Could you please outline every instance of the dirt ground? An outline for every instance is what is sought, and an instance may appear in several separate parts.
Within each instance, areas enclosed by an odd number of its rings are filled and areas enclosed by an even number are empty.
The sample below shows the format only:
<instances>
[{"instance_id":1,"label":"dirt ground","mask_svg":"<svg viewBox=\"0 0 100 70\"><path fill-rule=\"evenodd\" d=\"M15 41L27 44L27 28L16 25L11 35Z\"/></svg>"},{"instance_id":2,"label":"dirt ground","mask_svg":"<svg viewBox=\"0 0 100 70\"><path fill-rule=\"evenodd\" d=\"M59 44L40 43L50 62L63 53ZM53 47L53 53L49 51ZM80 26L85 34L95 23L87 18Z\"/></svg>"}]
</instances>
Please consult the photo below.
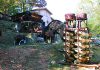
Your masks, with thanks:
<instances>
[{"instance_id":1,"label":"dirt ground","mask_svg":"<svg viewBox=\"0 0 100 70\"><path fill-rule=\"evenodd\" d=\"M29 47L24 48L12 47L14 48L5 49L7 50L0 49L0 70L48 70L49 60L48 61L49 56L49 52L50 54L49 50L43 48L39 48Z\"/></svg>"},{"instance_id":2,"label":"dirt ground","mask_svg":"<svg viewBox=\"0 0 100 70\"><path fill-rule=\"evenodd\" d=\"M0 70L70 70L70 66L65 65L65 66L57 64L60 60L63 60L63 55L59 52L57 50L60 45L48 45L50 46L46 45L41 45L37 46L36 44L36 46L30 45L32 46L28 45L23 46L25 47L19 46L12 47L5 49L0 49ZM99 48L95 47L97 48L92 48L94 52L94 53L93 57L91 61L96 62L100 62L100 53L99 55L100 51L100 48L98 47Z\"/></svg>"}]
</instances>

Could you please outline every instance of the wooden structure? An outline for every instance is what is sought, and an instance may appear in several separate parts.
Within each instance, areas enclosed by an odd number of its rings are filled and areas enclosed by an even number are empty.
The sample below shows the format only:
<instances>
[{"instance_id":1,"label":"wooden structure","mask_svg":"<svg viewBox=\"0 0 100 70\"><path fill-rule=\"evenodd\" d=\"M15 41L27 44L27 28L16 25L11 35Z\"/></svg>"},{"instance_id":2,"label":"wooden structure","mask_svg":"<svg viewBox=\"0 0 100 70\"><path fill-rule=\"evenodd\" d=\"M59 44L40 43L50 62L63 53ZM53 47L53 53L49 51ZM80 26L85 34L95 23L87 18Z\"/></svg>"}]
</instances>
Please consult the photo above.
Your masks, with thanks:
<instances>
[{"instance_id":1,"label":"wooden structure","mask_svg":"<svg viewBox=\"0 0 100 70\"><path fill-rule=\"evenodd\" d=\"M28 11L25 12L19 13L18 13L15 15L11 16L12 20L15 22L30 21L40 21L42 17L42 16L38 14L33 12L34 13L32 13Z\"/></svg>"},{"instance_id":2,"label":"wooden structure","mask_svg":"<svg viewBox=\"0 0 100 70\"><path fill-rule=\"evenodd\" d=\"M90 40L90 34L88 28L86 27L82 27L82 23L83 23L87 26L87 14L83 13L79 14L75 16L75 14L71 13L73 14L67 14L65 15L66 23L66 28L64 30L64 40L65 38L64 47L64 51L66 52L65 57L66 61L68 62L77 64L78 63L88 63L90 59L90 44L89 46Z\"/></svg>"},{"instance_id":3,"label":"wooden structure","mask_svg":"<svg viewBox=\"0 0 100 70\"><path fill-rule=\"evenodd\" d=\"M100 70L100 64L74 64L76 65L71 65L70 68L70 70Z\"/></svg>"},{"instance_id":4,"label":"wooden structure","mask_svg":"<svg viewBox=\"0 0 100 70\"><path fill-rule=\"evenodd\" d=\"M37 13L26 11L28 12L19 13L15 15L12 16L12 19L13 21L18 23L19 31L19 32L30 33L37 33L40 35L37 35L43 37L46 42L49 38L51 41L49 42L54 42L54 38L55 36L54 35L58 32L60 31L58 31L60 28L60 26L62 22L58 20L54 20L50 22L47 26L45 26L45 22L43 22L42 18L41 20L42 16L37 14Z\"/></svg>"},{"instance_id":5,"label":"wooden structure","mask_svg":"<svg viewBox=\"0 0 100 70\"><path fill-rule=\"evenodd\" d=\"M53 20L53 22L52 20L44 30L45 32L45 37L47 37L43 39L46 39L47 38L51 40L51 44L52 43L56 42L54 41L56 37L55 38L56 34L59 34L62 40L63 38L63 27L64 29L63 24L61 21L57 20Z\"/></svg>"},{"instance_id":6,"label":"wooden structure","mask_svg":"<svg viewBox=\"0 0 100 70\"><path fill-rule=\"evenodd\" d=\"M25 33L30 32L34 32L34 29L38 27L40 24L42 28L44 25L44 23L41 18L42 18L42 16L38 14L33 12L34 13L32 13L28 11L25 12L16 14L16 15L11 16L13 22L17 22L19 26L20 27L19 32L27 32Z\"/></svg>"},{"instance_id":7,"label":"wooden structure","mask_svg":"<svg viewBox=\"0 0 100 70\"><path fill-rule=\"evenodd\" d=\"M52 13L46 8L45 7L37 8L34 7L32 11L31 9L31 12L35 12L43 16L42 19L45 23L45 26L49 26L48 25L53 19L51 17Z\"/></svg>"}]
</instances>

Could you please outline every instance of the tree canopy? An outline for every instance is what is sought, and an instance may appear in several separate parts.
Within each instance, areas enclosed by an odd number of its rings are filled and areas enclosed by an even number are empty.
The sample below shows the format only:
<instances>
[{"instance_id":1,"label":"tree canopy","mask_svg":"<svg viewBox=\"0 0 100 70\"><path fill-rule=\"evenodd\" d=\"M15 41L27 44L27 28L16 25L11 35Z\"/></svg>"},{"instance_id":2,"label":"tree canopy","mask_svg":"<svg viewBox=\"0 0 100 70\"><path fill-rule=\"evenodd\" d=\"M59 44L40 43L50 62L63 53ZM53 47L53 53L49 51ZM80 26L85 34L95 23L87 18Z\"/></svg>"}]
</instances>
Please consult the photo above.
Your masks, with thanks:
<instances>
[{"instance_id":1,"label":"tree canopy","mask_svg":"<svg viewBox=\"0 0 100 70\"><path fill-rule=\"evenodd\" d=\"M23 12L29 10L31 10L33 6L42 7L46 6L46 4L47 4L45 0L0 0L0 12L2 12L6 14L12 15L19 12L18 8L19 9L20 7L21 10L19 11Z\"/></svg>"},{"instance_id":2,"label":"tree canopy","mask_svg":"<svg viewBox=\"0 0 100 70\"><path fill-rule=\"evenodd\" d=\"M80 9L81 11L82 9L82 11L87 13L88 15L88 27L89 27L92 34L95 35L100 34L100 0L81 0L80 5L79 3Z\"/></svg>"},{"instance_id":3,"label":"tree canopy","mask_svg":"<svg viewBox=\"0 0 100 70\"><path fill-rule=\"evenodd\" d=\"M6 14L8 14L8 10L12 7L16 5L15 4L14 0L0 0L0 12L2 12Z\"/></svg>"}]
</instances>

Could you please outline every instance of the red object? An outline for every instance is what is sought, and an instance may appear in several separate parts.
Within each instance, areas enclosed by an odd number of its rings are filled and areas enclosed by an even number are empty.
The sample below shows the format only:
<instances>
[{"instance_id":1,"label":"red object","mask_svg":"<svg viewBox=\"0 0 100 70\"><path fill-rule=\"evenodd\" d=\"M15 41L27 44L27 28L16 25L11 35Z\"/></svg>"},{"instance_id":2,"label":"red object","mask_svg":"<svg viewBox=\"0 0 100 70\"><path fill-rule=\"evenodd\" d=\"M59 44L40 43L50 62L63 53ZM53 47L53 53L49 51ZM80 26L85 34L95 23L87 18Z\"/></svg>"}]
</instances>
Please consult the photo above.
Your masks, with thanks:
<instances>
[{"instance_id":1,"label":"red object","mask_svg":"<svg viewBox=\"0 0 100 70\"><path fill-rule=\"evenodd\" d=\"M67 21L71 21L76 19L75 14L71 13L69 14L65 14L65 20Z\"/></svg>"},{"instance_id":2,"label":"red object","mask_svg":"<svg viewBox=\"0 0 100 70\"><path fill-rule=\"evenodd\" d=\"M79 13L81 14L77 14L76 17L77 20L87 20L87 14L85 13Z\"/></svg>"}]
</instances>

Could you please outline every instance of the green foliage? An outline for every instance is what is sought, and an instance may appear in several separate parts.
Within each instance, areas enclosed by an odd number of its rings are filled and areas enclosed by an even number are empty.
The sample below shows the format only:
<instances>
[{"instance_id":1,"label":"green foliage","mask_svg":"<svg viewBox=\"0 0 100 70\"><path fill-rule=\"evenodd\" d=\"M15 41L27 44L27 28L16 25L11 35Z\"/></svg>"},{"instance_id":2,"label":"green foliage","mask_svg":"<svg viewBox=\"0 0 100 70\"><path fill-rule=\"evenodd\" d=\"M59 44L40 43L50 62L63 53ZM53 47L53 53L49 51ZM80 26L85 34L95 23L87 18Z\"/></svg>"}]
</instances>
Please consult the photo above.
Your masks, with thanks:
<instances>
[{"instance_id":1,"label":"green foliage","mask_svg":"<svg viewBox=\"0 0 100 70\"><path fill-rule=\"evenodd\" d=\"M12 15L17 13L18 12L16 8L19 7L25 6L20 4L25 4L25 0L20 0L20 3L18 0L14 1L16 0L0 0L0 12L2 12L6 14Z\"/></svg>"},{"instance_id":2,"label":"green foliage","mask_svg":"<svg viewBox=\"0 0 100 70\"><path fill-rule=\"evenodd\" d=\"M33 6L41 7L45 7L47 4L45 0L28 0L29 3Z\"/></svg>"},{"instance_id":3,"label":"green foliage","mask_svg":"<svg viewBox=\"0 0 100 70\"><path fill-rule=\"evenodd\" d=\"M39 0L41 1L35 0L26 0L28 1L24 0L0 0L0 12L2 12L6 14L12 15L18 13L18 10L15 8L21 8L21 12L23 12L27 10L27 7L29 10L32 9L33 6L44 6L46 5L46 1L44 0ZM38 5L38 4L39 4L40 5ZM43 4L44 5L42 5L42 4Z\"/></svg>"},{"instance_id":4,"label":"green foliage","mask_svg":"<svg viewBox=\"0 0 100 70\"><path fill-rule=\"evenodd\" d=\"M100 53L99 55L100 51L100 47L99 47L95 46L97 47L92 47L91 50L93 51L93 55L90 61L96 63L100 63L100 58L99 60L100 57Z\"/></svg>"},{"instance_id":5,"label":"green foliage","mask_svg":"<svg viewBox=\"0 0 100 70\"><path fill-rule=\"evenodd\" d=\"M12 32L14 29L15 23L10 21L6 21L0 20L0 29L4 30L5 31L11 30Z\"/></svg>"},{"instance_id":6,"label":"green foliage","mask_svg":"<svg viewBox=\"0 0 100 70\"><path fill-rule=\"evenodd\" d=\"M80 10L82 10L82 11L87 13L88 15L88 26L90 29L90 30L94 36L95 35L100 34L100 15L99 17L100 13L100 0L81 0L80 5Z\"/></svg>"},{"instance_id":7,"label":"green foliage","mask_svg":"<svg viewBox=\"0 0 100 70\"><path fill-rule=\"evenodd\" d=\"M14 38L16 34L14 31L14 29L15 23L10 21L8 21L0 20L0 30L2 30L2 36L0 38L0 48L1 48L5 49L10 47L13 46L14 42Z\"/></svg>"},{"instance_id":8,"label":"green foliage","mask_svg":"<svg viewBox=\"0 0 100 70\"><path fill-rule=\"evenodd\" d=\"M8 14L8 12L9 8L13 6L14 4L15 6L15 1L13 0L0 0L0 12L4 12L2 13Z\"/></svg>"},{"instance_id":9,"label":"green foliage","mask_svg":"<svg viewBox=\"0 0 100 70\"><path fill-rule=\"evenodd\" d=\"M9 6L8 13L10 15L14 15L19 12L18 11L18 10L14 8L19 7L17 6L11 6L10 8Z\"/></svg>"}]
</instances>

